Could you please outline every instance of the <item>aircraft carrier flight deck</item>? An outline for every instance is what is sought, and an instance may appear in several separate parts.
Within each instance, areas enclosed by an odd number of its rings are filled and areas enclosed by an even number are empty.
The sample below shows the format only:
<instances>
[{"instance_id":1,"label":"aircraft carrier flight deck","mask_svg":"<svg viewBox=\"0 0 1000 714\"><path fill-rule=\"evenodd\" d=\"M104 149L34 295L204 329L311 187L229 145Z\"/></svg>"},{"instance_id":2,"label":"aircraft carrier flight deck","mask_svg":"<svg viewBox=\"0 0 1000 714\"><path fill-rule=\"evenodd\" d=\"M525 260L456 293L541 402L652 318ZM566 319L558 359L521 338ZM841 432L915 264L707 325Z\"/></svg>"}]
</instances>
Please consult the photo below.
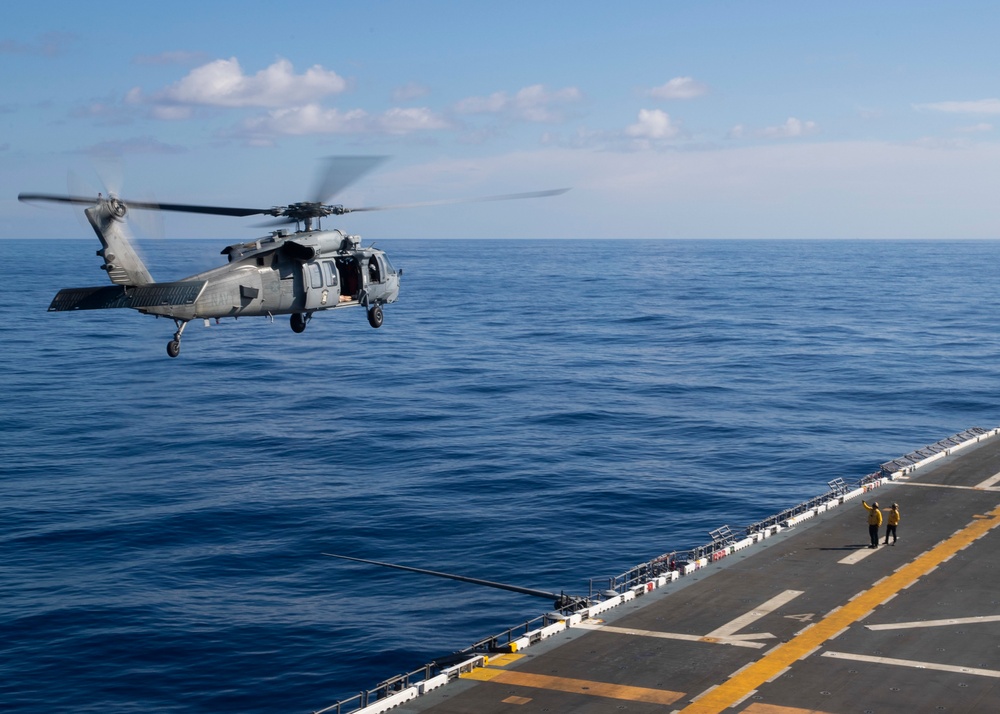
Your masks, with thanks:
<instances>
[{"instance_id":1,"label":"aircraft carrier flight deck","mask_svg":"<svg viewBox=\"0 0 1000 714\"><path fill-rule=\"evenodd\" d=\"M883 469L886 476L853 490L834 493L828 501L749 536L731 540L710 556L682 563L573 613L553 613L534 630L493 645L496 651L474 655L421 681L402 680L364 702L342 702L323 711L473 714L652 712L771 714L876 714L895 712L1000 712L1000 477L1000 430L977 429L955 436L942 447ZM886 527L881 527L879 548L870 548L864 501L886 508L898 501L902 515L896 544L884 545Z\"/></svg>"}]
</instances>

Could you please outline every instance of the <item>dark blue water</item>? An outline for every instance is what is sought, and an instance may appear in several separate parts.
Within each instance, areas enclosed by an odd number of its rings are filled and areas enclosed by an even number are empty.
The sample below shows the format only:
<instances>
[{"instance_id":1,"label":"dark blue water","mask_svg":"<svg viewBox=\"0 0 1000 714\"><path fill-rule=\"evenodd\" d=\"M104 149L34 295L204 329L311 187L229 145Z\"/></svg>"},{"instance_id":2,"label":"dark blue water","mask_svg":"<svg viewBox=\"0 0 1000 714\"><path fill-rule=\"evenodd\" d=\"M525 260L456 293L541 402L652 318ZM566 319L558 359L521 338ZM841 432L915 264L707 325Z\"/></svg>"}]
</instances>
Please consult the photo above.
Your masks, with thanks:
<instances>
[{"instance_id":1,"label":"dark blue water","mask_svg":"<svg viewBox=\"0 0 1000 714\"><path fill-rule=\"evenodd\" d=\"M590 241L382 241L404 275L400 302L387 308L384 327L373 331L359 309L317 316L302 335L262 318L188 326L180 359L165 355L174 324L128 311L46 313L58 287L102 284L96 241L0 241L4 278L0 283L3 434L0 453L0 707L7 711L308 712L550 609L544 600L330 559L324 551L421 566L547 590L586 594L589 578L607 577L669 550L699 545L722 524L737 528L822 492L831 478L858 479L885 461L967 428L1000 424L1000 242ZM223 262L220 244L161 240L143 245L154 277L173 280Z\"/></svg>"}]
</instances>

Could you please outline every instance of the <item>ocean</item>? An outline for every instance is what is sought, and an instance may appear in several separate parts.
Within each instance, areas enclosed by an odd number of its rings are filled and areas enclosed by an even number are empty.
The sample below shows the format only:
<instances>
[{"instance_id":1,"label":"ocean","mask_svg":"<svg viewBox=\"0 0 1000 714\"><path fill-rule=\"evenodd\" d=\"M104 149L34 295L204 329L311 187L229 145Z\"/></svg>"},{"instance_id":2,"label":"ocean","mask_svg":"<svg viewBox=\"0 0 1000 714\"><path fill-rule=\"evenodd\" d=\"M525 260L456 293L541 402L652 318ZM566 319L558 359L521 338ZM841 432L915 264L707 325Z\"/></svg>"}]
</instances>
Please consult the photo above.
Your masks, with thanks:
<instances>
[{"instance_id":1,"label":"ocean","mask_svg":"<svg viewBox=\"0 0 1000 714\"><path fill-rule=\"evenodd\" d=\"M103 285L96 240L0 240L4 279L0 281L3 439L0 443L0 709L7 711L308 713L550 610L551 603L528 596L329 558L326 551L572 594L665 552L701 545L723 524L735 530L824 492L830 479L858 480L884 462L968 428L1000 425L1000 242L854 241L378 240L403 275L399 302L386 308L384 326L373 331L360 309L317 315L302 335L291 332L286 317L190 324L177 360L165 354L174 323L124 310L48 314L47 305L59 287ZM140 245L155 278L170 281L224 263L219 242L159 239Z\"/></svg>"}]
</instances>

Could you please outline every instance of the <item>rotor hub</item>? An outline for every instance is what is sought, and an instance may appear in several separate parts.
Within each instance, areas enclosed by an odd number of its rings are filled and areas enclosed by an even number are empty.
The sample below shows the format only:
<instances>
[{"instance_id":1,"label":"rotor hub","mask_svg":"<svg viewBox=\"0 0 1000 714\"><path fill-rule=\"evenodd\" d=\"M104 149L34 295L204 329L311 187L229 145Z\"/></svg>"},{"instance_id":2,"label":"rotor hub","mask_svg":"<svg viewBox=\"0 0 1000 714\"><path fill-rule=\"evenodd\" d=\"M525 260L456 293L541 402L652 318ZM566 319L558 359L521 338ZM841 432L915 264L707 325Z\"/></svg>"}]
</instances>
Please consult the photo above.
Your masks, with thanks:
<instances>
[{"instance_id":1,"label":"rotor hub","mask_svg":"<svg viewBox=\"0 0 1000 714\"><path fill-rule=\"evenodd\" d=\"M118 219L123 219L127 213L127 207L125 203L116 197L112 196L107 199L107 205L112 215L113 216Z\"/></svg>"}]
</instances>

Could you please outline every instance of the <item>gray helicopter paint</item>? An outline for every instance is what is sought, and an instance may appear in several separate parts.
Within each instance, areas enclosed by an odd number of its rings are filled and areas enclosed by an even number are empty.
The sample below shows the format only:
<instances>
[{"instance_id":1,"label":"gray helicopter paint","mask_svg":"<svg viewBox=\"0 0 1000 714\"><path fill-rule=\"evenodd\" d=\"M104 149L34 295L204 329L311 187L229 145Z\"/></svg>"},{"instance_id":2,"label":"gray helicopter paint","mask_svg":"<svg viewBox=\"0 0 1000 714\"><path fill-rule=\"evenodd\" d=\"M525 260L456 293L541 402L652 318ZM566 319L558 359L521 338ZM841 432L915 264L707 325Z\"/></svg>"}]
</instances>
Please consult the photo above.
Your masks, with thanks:
<instances>
[{"instance_id":1,"label":"gray helicopter paint","mask_svg":"<svg viewBox=\"0 0 1000 714\"><path fill-rule=\"evenodd\" d=\"M305 287L305 302L304 307L307 311L312 310L324 309L340 303L340 283L337 268L333 259L321 260L316 260L303 263L301 267L302 274L301 278Z\"/></svg>"},{"instance_id":2,"label":"gray helicopter paint","mask_svg":"<svg viewBox=\"0 0 1000 714\"><path fill-rule=\"evenodd\" d=\"M189 280L171 283L154 283L149 285L126 288L121 286L105 286L82 288L72 288L61 290L52 301L48 311L65 311L85 309L99 309L130 308L140 310L154 306L169 305L185 305L194 304L208 283L204 281Z\"/></svg>"},{"instance_id":3,"label":"gray helicopter paint","mask_svg":"<svg viewBox=\"0 0 1000 714\"><path fill-rule=\"evenodd\" d=\"M106 270L113 283L121 285L143 285L155 282L142 261L135 252L129 240L122 221L126 213L126 206L116 199L102 201L97 205L85 210L85 214L102 244L103 248L97 254L105 259L102 269Z\"/></svg>"}]
</instances>

